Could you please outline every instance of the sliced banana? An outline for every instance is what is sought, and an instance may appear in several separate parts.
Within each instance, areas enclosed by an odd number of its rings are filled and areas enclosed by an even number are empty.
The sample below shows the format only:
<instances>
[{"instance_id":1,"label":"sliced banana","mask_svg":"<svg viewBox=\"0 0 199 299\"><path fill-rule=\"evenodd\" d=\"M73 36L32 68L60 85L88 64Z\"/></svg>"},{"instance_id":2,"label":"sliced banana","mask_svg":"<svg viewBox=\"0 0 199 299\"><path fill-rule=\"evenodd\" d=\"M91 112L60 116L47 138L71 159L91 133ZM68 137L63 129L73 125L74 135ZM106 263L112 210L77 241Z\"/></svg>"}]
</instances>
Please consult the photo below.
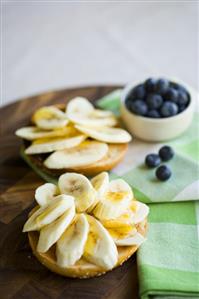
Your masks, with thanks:
<instances>
[{"instance_id":1,"label":"sliced banana","mask_svg":"<svg viewBox=\"0 0 199 299\"><path fill-rule=\"evenodd\" d=\"M76 115L72 117L70 117L70 119L73 123L78 124L83 126L92 127L111 127L116 125L117 123L117 119L113 116L103 117L98 115L97 117L94 113L87 115Z\"/></svg>"},{"instance_id":2,"label":"sliced banana","mask_svg":"<svg viewBox=\"0 0 199 299\"><path fill-rule=\"evenodd\" d=\"M87 211L89 213L93 210L96 205L104 195L108 188L109 184L109 176L107 172L103 172L99 174L91 179L91 183L94 188L95 189L97 193L96 192L96 197L94 202L89 208Z\"/></svg>"},{"instance_id":3,"label":"sliced banana","mask_svg":"<svg viewBox=\"0 0 199 299\"><path fill-rule=\"evenodd\" d=\"M54 106L47 106L39 109L35 112L32 118L33 122L40 128L46 130L50 130L54 129L61 128L67 125L69 121L66 115L67 114L63 112L56 107Z\"/></svg>"},{"instance_id":4,"label":"sliced banana","mask_svg":"<svg viewBox=\"0 0 199 299\"><path fill-rule=\"evenodd\" d=\"M86 243L89 230L89 225L86 217L84 214L80 214L76 216L74 221L70 226L63 234L59 240L58 240L56 248L57 264L61 267L68 267L73 265L80 259L83 254L85 245Z\"/></svg>"},{"instance_id":5,"label":"sliced banana","mask_svg":"<svg viewBox=\"0 0 199 299\"><path fill-rule=\"evenodd\" d=\"M44 164L47 168L52 169L74 168L76 167L85 166L89 165L96 162L100 160L107 154L108 150L108 146L107 144L95 141L92 141L88 140L90 141L85 141L83 142L79 145L70 149L60 150L62 151L56 151L49 156L44 162Z\"/></svg>"},{"instance_id":6,"label":"sliced banana","mask_svg":"<svg viewBox=\"0 0 199 299\"><path fill-rule=\"evenodd\" d=\"M77 97L70 101L67 107L66 111L68 119L72 122L76 124L79 124L91 127L106 126L113 126L117 124L117 120L113 113L99 110L94 108L90 102L86 99L81 97Z\"/></svg>"},{"instance_id":7,"label":"sliced banana","mask_svg":"<svg viewBox=\"0 0 199 299\"><path fill-rule=\"evenodd\" d=\"M35 192L35 198L37 202L40 206L43 206L49 204L58 192L57 187L57 186L51 183L45 183L37 188Z\"/></svg>"},{"instance_id":8,"label":"sliced banana","mask_svg":"<svg viewBox=\"0 0 199 299\"><path fill-rule=\"evenodd\" d=\"M109 176L107 172L101 172L101 173L97 175L91 179L91 183L96 191L97 191L97 197L101 198L107 190L109 186Z\"/></svg>"},{"instance_id":9,"label":"sliced banana","mask_svg":"<svg viewBox=\"0 0 199 299\"><path fill-rule=\"evenodd\" d=\"M79 125L75 125L75 128L81 132L96 140L109 143L126 143L130 142L132 138L130 134L126 131L124 129L118 128L101 127L99 128L90 128L85 126Z\"/></svg>"},{"instance_id":10,"label":"sliced banana","mask_svg":"<svg viewBox=\"0 0 199 299\"><path fill-rule=\"evenodd\" d=\"M92 111L92 115L98 117L114 117L114 115L112 111L105 110L95 109Z\"/></svg>"},{"instance_id":11,"label":"sliced banana","mask_svg":"<svg viewBox=\"0 0 199 299\"><path fill-rule=\"evenodd\" d=\"M131 201L130 206L125 214L124 214L120 217L123 218L126 214L126 218L128 218L128 222L130 223L129 228L126 226L122 226L120 227L115 224L119 225L119 221L117 224L118 219L113 220L108 223L101 222L106 226L104 227L109 227L108 230L115 242L117 246L132 246L134 245L139 246L145 241L145 237L144 237L138 232L137 231L134 225L138 223L141 223L147 216L149 212L149 210L148 206L140 202L136 201ZM131 230L128 229L131 227Z\"/></svg>"},{"instance_id":12,"label":"sliced banana","mask_svg":"<svg viewBox=\"0 0 199 299\"><path fill-rule=\"evenodd\" d=\"M75 207L73 204L64 214L51 223L43 227L40 232L39 240L37 246L37 251L41 253L47 252L49 248L58 241L58 240L70 224L72 221L75 215Z\"/></svg>"},{"instance_id":13,"label":"sliced banana","mask_svg":"<svg viewBox=\"0 0 199 299\"><path fill-rule=\"evenodd\" d=\"M74 99L70 100L66 107L66 114L69 119L70 119L70 116L74 114L79 114L83 115L91 113L94 109L93 105L87 99L83 97L75 97Z\"/></svg>"},{"instance_id":14,"label":"sliced banana","mask_svg":"<svg viewBox=\"0 0 199 299\"><path fill-rule=\"evenodd\" d=\"M64 138L57 138L43 139L45 140L38 139L38 140L33 142L25 151L26 154L34 154L47 153L52 152L57 150L61 150L74 147L77 146L86 139L86 135L80 134L80 135L69 138L68 137Z\"/></svg>"},{"instance_id":15,"label":"sliced banana","mask_svg":"<svg viewBox=\"0 0 199 299\"><path fill-rule=\"evenodd\" d=\"M122 240L126 238L130 235L132 236L132 235L136 234L137 230L135 226L133 224L132 226L126 227L109 228L106 228L113 239L114 241L121 240Z\"/></svg>"},{"instance_id":16,"label":"sliced banana","mask_svg":"<svg viewBox=\"0 0 199 299\"><path fill-rule=\"evenodd\" d=\"M126 210L129 205L129 204L133 197L133 193L131 188L124 180L120 179L117 179L110 182L109 185L107 192L104 196L104 197L97 205L93 213L97 217L101 220L103 221L104 220L115 219L122 215L126 213Z\"/></svg>"},{"instance_id":17,"label":"sliced banana","mask_svg":"<svg viewBox=\"0 0 199 299\"><path fill-rule=\"evenodd\" d=\"M149 213L149 207L145 204L137 201L137 209L134 213L132 210L130 211L131 213L130 212L131 221L135 224L142 222L147 216Z\"/></svg>"},{"instance_id":18,"label":"sliced banana","mask_svg":"<svg viewBox=\"0 0 199 299\"><path fill-rule=\"evenodd\" d=\"M131 215L127 212L114 219L101 219L100 221L104 226L104 227L112 229L123 228L132 228L132 225L133 223L131 219Z\"/></svg>"},{"instance_id":19,"label":"sliced banana","mask_svg":"<svg viewBox=\"0 0 199 299\"><path fill-rule=\"evenodd\" d=\"M117 179L110 182L109 185L108 189L106 193L103 198L98 203L93 211L93 213L98 219L103 220L114 219L120 216L125 213L128 206L133 197L133 193L131 187L122 179Z\"/></svg>"},{"instance_id":20,"label":"sliced banana","mask_svg":"<svg viewBox=\"0 0 199 299\"><path fill-rule=\"evenodd\" d=\"M25 224L23 228L23 232L27 232L30 231L39 230L44 226L49 224L55 220L59 217L68 209L72 206L74 205L74 199L72 196L62 195L58 195L48 204L40 207L36 212L32 214Z\"/></svg>"},{"instance_id":21,"label":"sliced banana","mask_svg":"<svg viewBox=\"0 0 199 299\"><path fill-rule=\"evenodd\" d=\"M138 205L137 204L138 202L132 199L126 210L122 215L114 219L110 219L106 220L107 219L102 219L100 220L103 225L108 229L114 229L125 232L129 233L132 229L134 227L134 223L132 220L132 218L137 210Z\"/></svg>"},{"instance_id":22,"label":"sliced banana","mask_svg":"<svg viewBox=\"0 0 199 299\"><path fill-rule=\"evenodd\" d=\"M77 211L80 212L86 211L93 203L95 199L96 195L96 192L89 180L84 176L80 174L76 173L68 173L61 175L58 181L58 186L61 192L61 193L73 196L75 199L75 203Z\"/></svg>"},{"instance_id":23,"label":"sliced banana","mask_svg":"<svg viewBox=\"0 0 199 299\"><path fill-rule=\"evenodd\" d=\"M139 232L135 232L131 234L124 238L120 239L114 239L116 245L119 246L132 246L134 245L139 246L146 240L145 237L143 237Z\"/></svg>"},{"instance_id":24,"label":"sliced banana","mask_svg":"<svg viewBox=\"0 0 199 299\"><path fill-rule=\"evenodd\" d=\"M79 133L74 127L70 126L65 127L60 129L56 129L51 131L45 131L41 129L34 126L30 126L28 127L24 127L19 129L14 133L19 137L28 140L32 141L33 140L43 138L63 137L70 137L71 135Z\"/></svg>"},{"instance_id":25,"label":"sliced banana","mask_svg":"<svg viewBox=\"0 0 199 299\"><path fill-rule=\"evenodd\" d=\"M87 219L89 223L89 232L87 241L85 246L84 253L84 257L89 261L107 270L111 269L117 264L118 258L118 253L117 248L112 238L108 232L103 226L100 222L93 217L89 215L86 215Z\"/></svg>"}]
</instances>

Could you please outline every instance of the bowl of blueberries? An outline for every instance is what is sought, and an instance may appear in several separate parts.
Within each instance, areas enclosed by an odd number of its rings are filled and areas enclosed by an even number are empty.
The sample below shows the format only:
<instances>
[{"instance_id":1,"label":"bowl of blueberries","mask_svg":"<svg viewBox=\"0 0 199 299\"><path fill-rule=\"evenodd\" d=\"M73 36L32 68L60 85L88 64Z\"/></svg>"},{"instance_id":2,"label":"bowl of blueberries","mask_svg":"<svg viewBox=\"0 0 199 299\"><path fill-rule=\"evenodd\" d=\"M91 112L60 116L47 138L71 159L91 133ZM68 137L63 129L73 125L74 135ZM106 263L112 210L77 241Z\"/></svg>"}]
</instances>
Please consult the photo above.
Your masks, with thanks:
<instances>
[{"instance_id":1,"label":"bowl of blueberries","mask_svg":"<svg viewBox=\"0 0 199 299\"><path fill-rule=\"evenodd\" d=\"M121 112L122 118L127 128L134 136L147 141L153 141L160 142L175 138L183 133L189 126L192 120L193 114L193 107L194 105L193 94L190 89L188 90L183 84L163 78L150 78L139 84L130 84L125 87L122 93L121 100Z\"/></svg>"}]
</instances>

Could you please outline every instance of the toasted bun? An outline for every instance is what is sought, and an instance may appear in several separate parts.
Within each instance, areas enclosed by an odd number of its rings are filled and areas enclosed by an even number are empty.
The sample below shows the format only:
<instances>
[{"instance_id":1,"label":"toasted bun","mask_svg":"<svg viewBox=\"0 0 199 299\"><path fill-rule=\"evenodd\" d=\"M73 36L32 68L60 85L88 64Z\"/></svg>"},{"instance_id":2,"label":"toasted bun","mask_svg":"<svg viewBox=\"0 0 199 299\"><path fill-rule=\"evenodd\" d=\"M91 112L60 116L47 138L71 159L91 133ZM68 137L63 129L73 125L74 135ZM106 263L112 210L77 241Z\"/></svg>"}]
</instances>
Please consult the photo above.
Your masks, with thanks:
<instances>
[{"instance_id":1,"label":"toasted bun","mask_svg":"<svg viewBox=\"0 0 199 299\"><path fill-rule=\"evenodd\" d=\"M98 266L90 263L86 260L82 258L74 265L68 268L63 268L57 265L56 260L55 249L55 245L50 248L46 253L40 253L36 251L37 244L39 236L39 232L29 232L28 235L30 245L32 249L33 253L40 262L46 267L53 272L64 276L76 278L87 278L101 275L109 271L105 270ZM118 255L118 262L115 268L121 265L134 254L137 250L139 246L122 246L118 247ZM137 226L138 232L145 236L147 228L147 221L145 220Z\"/></svg>"},{"instance_id":2,"label":"toasted bun","mask_svg":"<svg viewBox=\"0 0 199 299\"><path fill-rule=\"evenodd\" d=\"M108 144L109 149L107 154L104 158L97 162L83 167L78 167L71 169L65 169L67 168L59 169L50 169L46 167L43 163L44 159L43 155L27 155L24 153L26 156L25 160L29 159L29 162L38 168L43 172L49 175L54 177L59 176L63 173L68 172L76 172L91 176L101 172L104 171L108 171L114 168L124 157L128 147L128 144Z\"/></svg>"}]
</instances>

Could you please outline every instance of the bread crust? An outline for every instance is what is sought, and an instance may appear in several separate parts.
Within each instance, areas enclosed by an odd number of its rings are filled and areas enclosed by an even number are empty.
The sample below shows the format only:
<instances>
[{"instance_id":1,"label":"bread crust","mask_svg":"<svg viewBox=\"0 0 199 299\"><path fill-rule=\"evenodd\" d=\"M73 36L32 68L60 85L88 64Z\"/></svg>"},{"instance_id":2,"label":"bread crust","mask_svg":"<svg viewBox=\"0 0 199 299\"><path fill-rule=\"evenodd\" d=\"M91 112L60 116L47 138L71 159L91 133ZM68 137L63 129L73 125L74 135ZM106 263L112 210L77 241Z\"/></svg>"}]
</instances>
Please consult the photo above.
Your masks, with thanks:
<instances>
[{"instance_id":1,"label":"bread crust","mask_svg":"<svg viewBox=\"0 0 199 299\"><path fill-rule=\"evenodd\" d=\"M68 277L79 278L88 278L101 275L107 272L113 270L111 269L107 271L96 265L90 263L86 260L82 258L74 265L68 268L63 268L57 265L56 260L55 249L55 245L50 248L46 253L40 253L36 251L37 244L39 236L38 232L33 231L28 233L29 242L32 249L33 253L38 260L46 267L51 271L60 275ZM137 250L139 246L117 246L118 252L118 260L117 265L113 268L115 268L121 265L133 255ZM146 219L142 222L136 226L139 233L140 233L144 236L146 235L147 227L147 221Z\"/></svg>"}]
</instances>

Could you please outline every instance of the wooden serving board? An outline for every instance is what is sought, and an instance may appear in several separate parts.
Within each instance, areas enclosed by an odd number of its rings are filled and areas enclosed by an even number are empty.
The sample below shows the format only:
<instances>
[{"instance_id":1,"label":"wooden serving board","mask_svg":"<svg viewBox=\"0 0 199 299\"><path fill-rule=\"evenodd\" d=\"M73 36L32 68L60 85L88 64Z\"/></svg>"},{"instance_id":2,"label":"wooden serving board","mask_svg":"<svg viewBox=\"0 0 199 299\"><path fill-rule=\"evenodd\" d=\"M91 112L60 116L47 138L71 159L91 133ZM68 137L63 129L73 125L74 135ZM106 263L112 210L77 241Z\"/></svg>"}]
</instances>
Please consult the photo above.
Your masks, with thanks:
<instances>
[{"instance_id":1,"label":"wooden serving board","mask_svg":"<svg viewBox=\"0 0 199 299\"><path fill-rule=\"evenodd\" d=\"M22 233L22 228L27 218L28 213L34 204L34 190L43 182L25 163L19 156L19 149L21 142L14 134L15 130L27 124L33 111L41 106L58 103L67 103L67 101L76 96L84 96L93 101L119 87L120 86L98 86L94 87L89 87L72 89L50 92L40 95L24 99L4 107L0 109L1 130L0 155L0 298L3 299L55 299L62 299L67 298L80 299L103 299L129 299L138 298L138 286L136 264L134 256L122 266L100 277L83 280L77 279L65 278L52 273L39 263L32 254L27 239L27 235Z\"/></svg>"}]
</instances>

